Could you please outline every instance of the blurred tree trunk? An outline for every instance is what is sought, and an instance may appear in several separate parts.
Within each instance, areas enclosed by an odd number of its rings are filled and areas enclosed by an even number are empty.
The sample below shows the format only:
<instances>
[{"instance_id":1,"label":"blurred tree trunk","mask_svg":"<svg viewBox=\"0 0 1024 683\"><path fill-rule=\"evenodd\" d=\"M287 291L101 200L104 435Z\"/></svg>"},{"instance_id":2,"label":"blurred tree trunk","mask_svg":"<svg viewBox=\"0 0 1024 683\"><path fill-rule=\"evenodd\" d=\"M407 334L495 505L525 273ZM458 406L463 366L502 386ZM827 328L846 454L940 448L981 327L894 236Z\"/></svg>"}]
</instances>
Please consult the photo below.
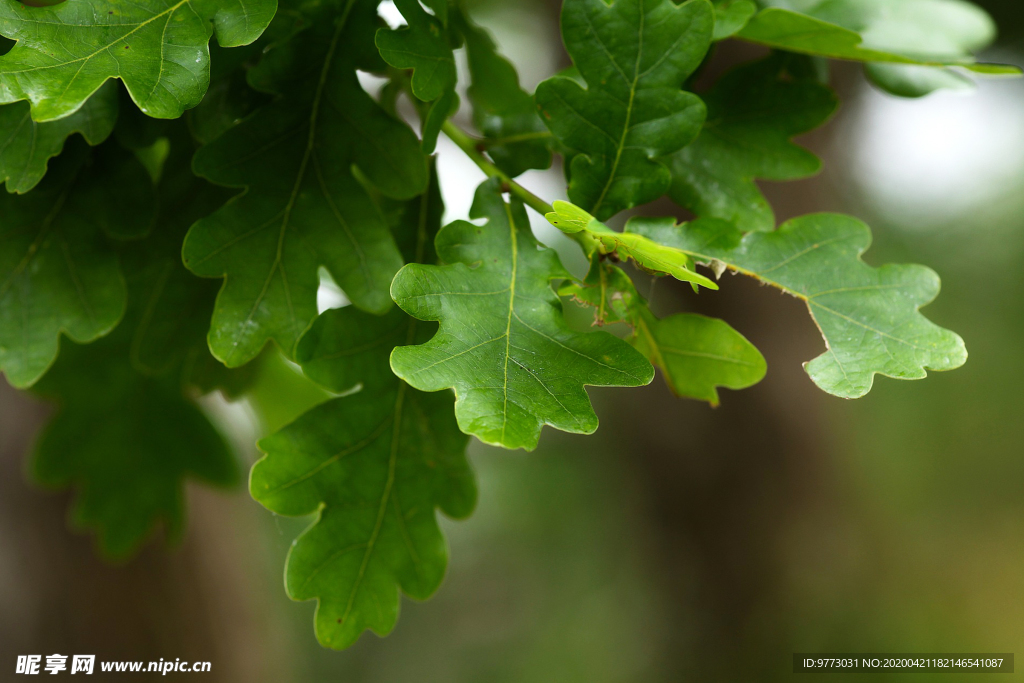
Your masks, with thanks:
<instances>
[{"instance_id":1,"label":"blurred tree trunk","mask_svg":"<svg viewBox=\"0 0 1024 683\"><path fill-rule=\"evenodd\" d=\"M212 666L204 681L287 681L279 635L255 601L261 594L243 564L263 545L255 530L247 533L235 509L242 498L190 490L190 526L184 546L169 551L150 541L138 557L120 567L107 564L96 557L90 536L70 531L66 522L71 495L41 491L26 482L24 460L50 409L0 382L0 636L0 663L5 681L13 673L17 654L51 654L95 654L98 660L165 660L210 661ZM130 674L119 674L118 680L132 680ZM150 681L153 674L137 676Z\"/></svg>"}]
</instances>

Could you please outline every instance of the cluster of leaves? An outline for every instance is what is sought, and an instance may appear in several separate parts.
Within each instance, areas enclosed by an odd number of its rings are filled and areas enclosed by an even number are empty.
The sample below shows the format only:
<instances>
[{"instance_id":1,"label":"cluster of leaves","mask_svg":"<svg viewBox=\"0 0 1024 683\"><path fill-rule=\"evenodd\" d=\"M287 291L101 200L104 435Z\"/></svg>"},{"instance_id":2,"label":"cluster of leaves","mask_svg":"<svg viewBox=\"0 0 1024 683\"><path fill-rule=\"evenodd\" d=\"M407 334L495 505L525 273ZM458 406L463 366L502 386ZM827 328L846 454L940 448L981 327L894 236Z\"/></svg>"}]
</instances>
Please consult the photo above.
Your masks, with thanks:
<instances>
[{"instance_id":1,"label":"cluster of leaves","mask_svg":"<svg viewBox=\"0 0 1024 683\"><path fill-rule=\"evenodd\" d=\"M126 557L160 521L173 533L181 527L183 482L189 475L227 486L239 477L230 450L194 400L216 389L233 398L246 392L268 341L334 397L257 444L265 455L251 470L251 495L279 515L316 515L289 553L285 582L290 597L317 600L316 635L327 647L346 648L367 628L383 635L395 626L400 592L425 599L439 586L448 560L436 510L458 519L472 512L477 492L465 455L469 435L501 447L533 449L545 424L570 433L593 433L598 423L585 386L645 386L659 370L675 394L718 404L718 388L748 388L766 375L766 360L748 340L725 322L685 312L660 319L636 289L629 268L713 291L725 269L750 276L803 300L824 336L826 351L805 366L813 382L830 394L851 398L867 394L877 373L906 380L957 367L967 359L963 341L918 312L938 294L938 277L925 267L864 264L871 232L857 219L833 214L810 215L779 226L755 181L800 179L818 171L818 159L791 139L824 124L837 105L826 83L827 58L863 61L873 82L898 95L917 95L966 83L965 73L1007 73L1008 67L975 63L973 54L993 39L986 14L962 0L857 0L564 0L560 28L574 67L527 92L489 34L450 0L394 0L406 24L393 30L372 0L137 0L71 0L44 8L0 0L0 178L9 192L0 199L0 367L10 383L53 399L60 408L40 440L32 467L42 482L78 488L74 519L95 530L106 553ZM469 219L442 225L441 191L431 156L442 130L491 178L478 188ZM771 47L769 56L735 69L698 94L692 84L718 42L731 37ZM591 263L578 279L531 232L526 208L537 211L579 244ZM549 168L556 154L563 156L570 201L549 205L514 181L525 170ZM667 195L697 220L634 216L617 232L603 221ZM317 313L322 268L341 287L352 306ZM593 308L596 329L577 329L562 314L569 301ZM475 139L454 125L462 92L468 100ZM375 94L362 87L359 72L377 74L386 84ZM459 89L458 51L466 53L468 88Z\"/></svg>"}]
</instances>

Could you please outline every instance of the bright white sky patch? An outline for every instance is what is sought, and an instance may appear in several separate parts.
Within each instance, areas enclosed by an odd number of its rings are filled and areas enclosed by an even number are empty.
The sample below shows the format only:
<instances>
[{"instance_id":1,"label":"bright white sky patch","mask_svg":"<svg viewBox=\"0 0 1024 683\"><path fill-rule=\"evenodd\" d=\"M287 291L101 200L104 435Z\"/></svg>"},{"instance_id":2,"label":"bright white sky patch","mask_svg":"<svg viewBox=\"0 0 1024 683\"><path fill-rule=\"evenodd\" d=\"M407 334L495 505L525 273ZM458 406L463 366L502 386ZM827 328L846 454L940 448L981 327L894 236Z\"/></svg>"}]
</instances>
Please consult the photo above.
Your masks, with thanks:
<instances>
[{"instance_id":1,"label":"bright white sky patch","mask_svg":"<svg viewBox=\"0 0 1024 683\"><path fill-rule=\"evenodd\" d=\"M391 29L396 29L408 25L401 13L397 8L392 0L384 0L378 7L378 14L388 25Z\"/></svg>"},{"instance_id":2,"label":"bright white sky patch","mask_svg":"<svg viewBox=\"0 0 1024 683\"><path fill-rule=\"evenodd\" d=\"M1024 173L1024 84L1020 80L983 80L975 91L943 91L918 100L895 98L870 87L856 103L846 140L851 179L865 199L903 224L927 227L976 210L1021 185Z\"/></svg>"}]
</instances>

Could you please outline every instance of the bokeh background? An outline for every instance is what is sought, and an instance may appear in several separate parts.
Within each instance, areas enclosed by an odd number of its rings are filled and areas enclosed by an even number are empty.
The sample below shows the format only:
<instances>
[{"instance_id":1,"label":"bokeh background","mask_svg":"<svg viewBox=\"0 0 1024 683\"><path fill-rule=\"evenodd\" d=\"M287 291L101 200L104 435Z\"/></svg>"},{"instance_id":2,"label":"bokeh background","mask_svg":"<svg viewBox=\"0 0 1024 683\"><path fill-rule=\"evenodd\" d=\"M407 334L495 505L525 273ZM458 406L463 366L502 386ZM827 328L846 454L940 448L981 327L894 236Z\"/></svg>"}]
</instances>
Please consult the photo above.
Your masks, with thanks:
<instances>
[{"instance_id":1,"label":"bokeh background","mask_svg":"<svg viewBox=\"0 0 1024 683\"><path fill-rule=\"evenodd\" d=\"M660 280L650 293L661 312L692 310L725 317L762 349L770 364L766 380L748 392L725 392L719 409L673 398L659 381L644 389L591 391L602 422L597 437L574 437L547 430L536 453L507 452L474 444L470 451L481 489L479 509L466 523L444 523L453 556L445 584L428 604L404 600L398 628L385 640L368 633L346 653L323 651L312 636L313 603L291 603L280 579L286 548L308 521L276 517L251 500L243 489L225 493L190 487L187 539L169 551L152 543L128 564L112 566L96 559L90 539L67 529L68 494L42 491L23 475L26 456L49 407L0 385L0 667L6 672L17 654L94 653L101 659L181 659L213 661L207 681L401 683L594 683L789 680L793 651L1024 652L1024 80L985 80L976 91L900 101L870 88L854 65L835 65L832 74L844 105L832 123L802 140L825 159L825 173L809 181L764 185L781 219L816 211L845 211L869 221L876 235L868 263L917 261L934 267L943 277L943 293L926 314L965 336L971 356L966 368L914 383L879 378L871 395L853 403L826 396L805 377L800 364L821 352L822 343L800 302L739 278L728 278L721 292L699 296ZM231 435L245 468L257 457L252 442L326 397L287 366L270 357L254 394L239 404L208 397L204 404ZM557 3L544 0L479 1L477 15L519 67L528 88L567 64L557 33ZM1018 0L985 0L1002 30L987 59L1024 64L1024 5ZM464 217L480 173L449 144L439 150L449 218ZM527 175L523 183L551 200L565 192L558 170ZM749 46L726 44L715 69L758 56ZM559 247L558 237L538 223L541 238ZM973 680L977 675L946 674L943 680ZM325 287L324 306L336 300Z\"/></svg>"}]
</instances>

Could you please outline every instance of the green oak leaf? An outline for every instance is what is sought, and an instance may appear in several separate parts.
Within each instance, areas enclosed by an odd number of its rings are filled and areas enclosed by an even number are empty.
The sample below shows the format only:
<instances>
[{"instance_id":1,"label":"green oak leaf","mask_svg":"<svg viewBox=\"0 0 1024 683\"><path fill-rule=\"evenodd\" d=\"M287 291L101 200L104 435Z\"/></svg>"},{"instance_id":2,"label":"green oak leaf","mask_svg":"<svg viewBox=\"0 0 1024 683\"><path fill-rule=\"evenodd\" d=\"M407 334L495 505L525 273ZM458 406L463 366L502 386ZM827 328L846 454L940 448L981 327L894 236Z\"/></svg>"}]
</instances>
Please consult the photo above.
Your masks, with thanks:
<instances>
[{"instance_id":1,"label":"green oak leaf","mask_svg":"<svg viewBox=\"0 0 1024 683\"><path fill-rule=\"evenodd\" d=\"M296 343L317 313L318 268L324 266L356 306L380 314L390 308L389 284L403 262L383 217L361 181L372 183L385 196L410 199L427 187L427 161L412 130L385 112L359 86L349 46L376 26L375 2L350 2L334 22L335 5L318 6L302 30L270 51L250 74L250 83L260 91L280 93L279 97L197 152L194 163L196 173L218 184L247 189L217 212L193 225L182 249L185 263L197 276L225 278L213 316L208 342L214 355L231 368L253 359L271 338L291 357Z\"/></svg>"},{"instance_id":2,"label":"green oak leaf","mask_svg":"<svg viewBox=\"0 0 1024 683\"><path fill-rule=\"evenodd\" d=\"M197 277L185 268L181 256L181 245L189 228L196 220L213 212L231 198L232 190L211 184L191 173L191 161L196 146L184 121L174 122L169 131L169 155L163 164L158 190L160 209L152 236L147 239L132 243L122 250L121 260L129 286L129 322L133 327L129 353L132 366L146 376L164 376L179 371L183 383L197 386L205 393L217 388L221 379L229 384L233 395L239 393L240 382L232 377L242 377L244 369L229 371L213 359L205 341L218 290L218 282Z\"/></svg>"},{"instance_id":3,"label":"green oak leaf","mask_svg":"<svg viewBox=\"0 0 1024 683\"><path fill-rule=\"evenodd\" d=\"M424 5L430 9L444 27L447 27L449 22L449 0L421 0Z\"/></svg>"},{"instance_id":4,"label":"green oak leaf","mask_svg":"<svg viewBox=\"0 0 1024 683\"><path fill-rule=\"evenodd\" d=\"M746 24L759 10L754 0L716 0L715 5L715 24L713 40L719 41L732 36L742 29Z\"/></svg>"},{"instance_id":5,"label":"green oak leaf","mask_svg":"<svg viewBox=\"0 0 1024 683\"><path fill-rule=\"evenodd\" d=\"M306 375L335 393L359 388L358 393L336 398L309 411L290 426L258 443L266 455L253 468L250 486L254 499L281 515L319 514L316 521L300 536L290 550L286 566L286 587L293 600L317 599L316 630L320 642L335 649L349 646L368 628L382 635L394 629L399 605L398 589L417 599L427 599L439 586L447 564L447 550L435 517L436 507L455 519L470 515L476 501L476 486L464 454L468 439L457 429L451 392L423 393L408 386L391 372L388 359L394 346L429 339L437 325L420 322L395 308L381 318L349 307L324 312L302 338L296 355ZM435 181L427 194L405 204L396 233L409 260L434 260L431 243L441 219L440 193Z\"/></svg>"},{"instance_id":6,"label":"green oak leaf","mask_svg":"<svg viewBox=\"0 0 1024 683\"><path fill-rule=\"evenodd\" d=\"M657 159L676 152L697 137L706 112L699 97L681 90L684 81L698 67L709 47L714 23L714 11L708 0L690 0L678 6L671 0L616 0L610 5L604 0L565 0L562 12L562 32L566 47L587 87L568 77L557 76L540 83L535 96L544 121L561 143L576 153L570 166L569 200L603 220L620 211L657 199L669 189L670 173Z\"/></svg>"},{"instance_id":7,"label":"green oak leaf","mask_svg":"<svg viewBox=\"0 0 1024 683\"><path fill-rule=\"evenodd\" d=\"M605 255L612 254L622 260L631 259L644 271L670 275L678 280L715 290L719 288L715 282L694 271L692 259L685 253L659 244L637 234L615 232L578 207L568 202L556 201L553 206L554 212L546 214L547 221L569 235L584 232L597 242L600 253Z\"/></svg>"},{"instance_id":8,"label":"green oak leaf","mask_svg":"<svg viewBox=\"0 0 1024 683\"><path fill-rule=\"evenodd\" d=\"M421 393L394 377L388 366L388 356L394 345L424 340L409 317L396 309L381 318L350 308L325 311L300 343L299 362L317 364L317 380L335 390L351 388L352 380L363 384L362 391L318 405L287 428L257 443L266 456L253 467L250 486L253 497L271 510L284 515L319 515L290 549L286 569L286 590L294 600L317 599L316 634L322 645L339 649L350 646L368 628L383 636L392 630L398 617L399 589L417 599L427 599L440 585L447 563L447 549L435 516L436 507L455 519L470 515L476 500L475 483L464 454L467 440L454 419L451 393Z\"/></svg>"},{"instance_id":9,"label":"green oak leaf","mask_svg":"<svg viewBox=\"0 0 1024 683\"><path fill-rule=\"evenodd\" d=\"M1011 66L977 63L973 54L990 44L995 36L994 22L981 8L960 0L763 0L768 6L750 20L736 37L779 49L831 58L867 62L869 76L878 84L895 94L915 96L926 94L939 87L961 87L969 81L945 67L954 66L982 74L1020 74L1020 69Z\"/></svg>"},{"instance_id":10,"label":"green oak leaf","mask_svg":"<svg viewBox=\"0 0 1024 683\"><path fill-rule=\"evenodd\" d=\"M149 177L134 156L114 149L95 163L84 143L74 139L66 152L53 162L51 171L33 192L23 196L0 194L0 322L0 367L11 384L22 389L34 384L56 359L61 333L82 344L107 334L118 323L125 309L125 285L116 254L109 243L109 236L138 237L145 234L152 224L155 199ZM131 199L120 208L109 199L115 193Z\"/></svg>"},{"instance_id":11,"label":"green oak leaf","mask_svg":"<svg viewBox=\"0 0 1024 683\"><path fill-rule=\"evenodd\" d=\"M881 89L891 94L907 98L915 98L922 97L941 89L956 90L969 90L976 86L972 79L952 68L942 68L914 65L871 63L865 65L864 69L869 81Z\"/></svg>"},{"instance_id":12,"label":"green oak leaf","mask_svg":"<svg viewBox=\"0 0 1024 683\"><path fill-rule=\"evenodd\" d=\"M625 342L605 332L581 333L569 329L551 283L569 277L554 251L539 246L531 232L523 206L516 200L507 205L500 195L500 181L494 178L478 188L470 216L488 219L485 227L458 220L442 229L435 242L443 266L406 265L392 283L392 296L401 308L418 319L440 321L440 330L428 343L394 349L390 362L393 372L420 391L456 390L456 417L460 428L485 442L510 448L535 448L544 423L572 433L592 433L599 425L584 386L636 386L648 384L654 375L650 364Z\"/></svg>"},{"instance_id":13,"label":"green oak leaf","mask_svg":"<svg viewBox=\"0 0 1024 683\"><path fill-rule=\"evenodd\" d=\"M88 346L67 345L57 363L37 387L38 393L59 403L59 411L42 433L32 463L33 474L41 483L56 488L75 487L78 492L71 515L74 525L95 530L100 551L115 559L130 555L161 522L170 538L178 537L183 526L184 480L193 477L222 487L238 482L237 466L224 440L198 408L183 395L181 385L173 379L148 378L134 370L128 360L128 334L118 333Z\"/></svg>"},{"instance_id":14,"label":"green oak leaf","mask_svg":"<svg viewBox=\"0 0 1024 683\"><path fill-rule=\"evenodd\" d=\"M158 206L152 175L148 173L140 173L147 167L143 162L146 152L141 150L127 151L123 146L111 143L100 146L93 150L78 178L78 192L86 203L75 207L68 207L69 210L87 212L85 219L100 228L105 235L116 240L138 240L147 236L152 230Z\"/></svg>"},{"instance_id":15,"label":"green oak leaf","mask_svg":"<svg viewBox=\"0 0 1024 683\"><path fill-rule=\"evenodd\" d=\"M204 144L211 142L269 100L268 94L255 91L247 81L248 68L258 61L259 56L272 42L269 29L257 42L243 48L222 48L215 44L211 44L211 75L209 88L201 103L186 113L189 128L196 140Z\"/></svg>"},{"instance_id":16,"label":"green oak leaf","mask_svg":"<svg viewBox=\"0 0 1024 683\"><path fill-rule=\"evenodd\" d=\"M677 226L669 219L633 219L626 227L660 243L686 251L699 261L717 262L776 287L804 301L826 341L827 351L804 366L813 381L824 391L845 398L857 398L869 393L876 373L899 379L924 379L927 369L938 371L956 369L966 361L967 353L961 337L932 323L918 311L939 293L939 278L931 269L916 265L887 265L874 269L859 259L872 242L869 227L852 217L834 214L816 214L789 221L774 232L752 232L744 235L733 225L710 218Z\"/></svg>"},{"instance_id":17,"label":"green oak leaf","mask_svg":"<svg viewBox=\"0 0 1024 683\"><path fill-rule=\"evenodd\" d=\"M860 32L868 45L902 54L921 55L940 55L946 59L971 58L992 43L996 36L996 24L985 11L973 3L957 0L905 0L899 3L883 3L878 0L854 3L847 1L828 9L821 7L814 13L821 18ZM903 97L919 97L943 88L958 89L972 86L972 81L954 69L879 63L869 63L865 68L869 79L883 89Z\"/></svg>"},{"instance_id":18,"label":"green oak leaf","mask_svg":"<svg viewBox=\"0 0 1024 683\"><path fill-rule=\"evenodd\" d=\"M251 388L265 366L258 363L250 363L240 368L228 368L212 356L206 338L219 287L217 282L197 277L184 266L181 256L181 245L189 228L198 218L210 214L230 198L232 192L195 176L191 170L191 160L196 147L183 120L169 130L169 154L163 165L158 191L161 210L152 237L132 244L122 252L122 261L129 287L129 310L134 304L139 311L129 350L132 366L142 374L156 377L177 374L182 384L202 394L218 391L229 399L238 398Z\"/></svg>"},{"instance_id":19,"label":"green oak leaf","mask_svg":"<svg viewBox=\"0 0 1024 683\"><path fill-rule=\"evenodd\" d=\"M440 98L444 93L454 90L457 77L454 56L445 28L439 19L428 14L417 0L395 0L395 4L406 20L407 26L396 30L380 29L376 35L376 43L382 57L392 67L412 70L411 88L414 95L424 102L431 102Z\"/></svg>"},{"instance_id":20,"label":"green oak leaf","mask_svg":"<svg viewBox=\"0 0 1024 683\"><path fill-rule=\"evenodd\" d=\"M499 54L492 38L486 31L472 23L468 17L460 12L453 15L464 40L471 82L467 94L473 106L473 124L483 135L487 153L497 166L511 177L515 177L530 169L545 169L551 165L550 133L539 117L532 96L521 88L515 68L509 61Z\"/></svg>"},{"instance_id":21,"label":"green oak leaf","mask_svg":"<svg viewBox=\"0 0 1024 683\"><path fill-rule=\"evenodd\" d=\"M0 34L17 41L15 46L0 58L0 103L29 100L35 121L49 121L67 116L78 110L109 78L121 78L135 103L148 115L159 118L175 118L201 101L209 81L209 40L214 30L221 45L234 46L252 42L261 34L276 13L276 0L142 0L130 4L116 0L76 0L47 7L32 7L15 0L0 0Z\"/></svg>"},{"instance_id":22,"label":"green oak leaf","mask_svg":"<svg viewBox=\"0 0 1024 683\"><path fill-rule=\"evenodd\" d=\"M676 314L664 319L658 319L646 309L637 316L636 332L631 342L661 370L667 385L676 395L705 401L716 407L720 403L717 386L735 390L747 388L759 382L764 378L767 368L765 358L746 338L722 320L689 313Z\"/></svg>"},{"instance_id":23,"label":"green oak leaf","mask_svg":"<svg viewBox=\"0 0 1024 683\"><path fill-rule=\"evenodd\" d=\"M214 31L219 45L227 48L249 45L258 39L268 27L276 15L278 7L278 0L235 0L231 3L224 0L191 0L201 15L213 17Z\"/></svg>"},{"instance_id":24,"label":"green oak leaf","mask_svg":"<svg viewBox=\"0 0 1024 683\"><path fill-rule=\"evenodd\" d=\"M410 69L412 73L410 85L413 95L423 102L433 103L421 111L423 147L425 152L433 153L438 135L444 122L458 109L459 99L455 91L457 76L454 55L446 27L447 12L441 17L428 14L417 0L396 0L395 4L407 22L407 26L396 30L384 29L377 30L375 42L386 64L398 69ZM447 8L446 4L439 1L435 5Z\"/></svg>"},{"instance_id":25,"label":"green oak leaf","mask_svg":"<svg viewBox=\"0 0 1024 683\"><path fill-rule=\"evenodd\" d=\"M708 110L708 118L700 135L693 143L665 160L672 172L671 199L699 216L719 218L736 224L745 231L775 229L775 218L770 205L754 182L755 178L777 181L798 179L818 173L821 163L814 154L791 142L791 138L822 125L836 109L837 99L831 90L811 79L796 79L786 69L787 56L777 55L759 62L742 66L722 77L704 97Z\"/></svg>"},{"instance_id":26,"label":"green oak leaf","mask_svg":"<svg viewBox=\"0 0 1024 683\"><path fill-rule=\"evenodd\" d=\"M67 138L77 132L91 145L99 145L111 134L118 115L117 85L111 83L102 87L75 114L57 121L40 123L31 119L29 104L22 102L0 105L0 182L5 182L8 192L23 194L34 188L44 176L49 160L60 153Z\"/></svg>"},{"instance_id":27,"label":"green oak leaf","mask_svg":"<svg viewBox=\"0 0 1024 683\"><path fill-rule=\"evenodd\" d=\"M164 165L159 190L161 209L150 237L122 244L119 253L127 286L127 312L114 333L87 346L66 345L53 369L35 386L39 393L57 401L61 409L45 430L32 465L38 479L53 487L73 486L79 493L72 515L77 524L96 530L99 545L106 555L122 558L132 553L159 523L173 539L184 527L184 480L194 477L222 487L238 483L238 468L222 437L187 395L197 383L206 391L225 386L234 389L239 378L219 374L217 384L197 370L210 355L205 345L205 328L216 294L216 283L193 276L181 264L180 244L192 218L218 205L229 192L192 176L189 163L194 147L183 121L171 130L170 154Z\"/></svg>"}]
</instances>

